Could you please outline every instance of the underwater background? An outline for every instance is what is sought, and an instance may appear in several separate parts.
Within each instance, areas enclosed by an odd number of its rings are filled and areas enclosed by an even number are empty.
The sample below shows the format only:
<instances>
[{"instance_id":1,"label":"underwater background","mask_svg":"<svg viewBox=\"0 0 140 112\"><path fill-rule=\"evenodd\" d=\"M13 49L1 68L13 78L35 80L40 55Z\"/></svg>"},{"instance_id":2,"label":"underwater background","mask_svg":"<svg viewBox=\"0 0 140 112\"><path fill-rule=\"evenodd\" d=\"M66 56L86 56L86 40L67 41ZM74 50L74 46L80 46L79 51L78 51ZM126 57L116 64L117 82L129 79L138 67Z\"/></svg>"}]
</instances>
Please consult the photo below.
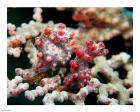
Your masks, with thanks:
<instances>
[{"instance_id":1,"label":"underwater background","mask_svg":"<svg viewBox=\"0 0 140 112\"><path fill-rule=\"evenodd\" d=\"M43 8L43 18L44 18L43 22L45 23L51 20L52 21L55 23L57 23L61 22L66 24L66 26L74 28L76 28L78 27L78 23L73 20L72 17L72 11L70 10L63 11L59 11L55 8ZM31 19L32 21L33 8L8 8L7 11L7 23L12 23L16 25L17 27L21 25L21 23L28 23ZM11 79L15 77L15 68L24 68L22 69L30 68L31 66L30 62L29 64L29 58L28 60L27 55L23 50L19 58L14 58L13 56L7 55L7 74L9 79ZM128 47L128 46L126 47L125 43L122 37L122 35L120 35L115 38L112 38L112 39L108 41L104 41L106 47L109 51L109 53L106 58L110 58L112 55L117 54L123 51L129 53L133 59L133 47L132 45ZM7 100L7 104L10 105L43 105L42 100L44 96L38 97L33 101L32 102L25 98L24 93L21 93L19 96L10 98ZM87 105L97 105L96 100L96 96L94 93L90 93L86 98L85 103ZM128 16L133 16L133 8L124 8L124 14L126 14ZM63 103L57 102L56 103L56 104L66 105L70 105L74 104L70 101L64 101ZM123 74L126 71L121 68L118 69L119 73L119 74ZM101 76L102 80L104 80L103 76L102 78ZM129 40L132 42L133 42L133 40ZM122 76L121 78L123 78Z\"/></svg>"}]
</instances>

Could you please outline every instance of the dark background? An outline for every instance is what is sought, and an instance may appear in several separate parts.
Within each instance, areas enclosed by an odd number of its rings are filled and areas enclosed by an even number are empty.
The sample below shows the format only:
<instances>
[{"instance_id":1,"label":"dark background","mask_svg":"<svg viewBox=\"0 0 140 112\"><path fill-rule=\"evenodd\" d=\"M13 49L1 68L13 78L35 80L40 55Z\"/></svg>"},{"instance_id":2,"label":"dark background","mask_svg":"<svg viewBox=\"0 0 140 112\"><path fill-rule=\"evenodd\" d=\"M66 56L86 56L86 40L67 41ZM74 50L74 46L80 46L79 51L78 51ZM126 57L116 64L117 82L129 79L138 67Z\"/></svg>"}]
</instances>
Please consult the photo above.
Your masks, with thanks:
<instances>
[{"instance_id":1,"label":"dark background","mask_svg":"<svg viewBox=\"0 0 140 112\"><path fill-rule=\"evenodd\" d=\"M78 23L72 20L72 11L68 10L64 11L58 11L54 8L43 8L43 22L47 22L50 20L54 21L54 23L58 23L61 22L65 23L68 27L76 28L78 27ZM33 9L34 8L8 8L7 11L7 23L12 23L16 25L17 27L21 25L21 23L28 23L31 19L32 21ZM23 51L20 58L15 58L12 56L7 55L7 70L8 78L11 79L15 77L15 68L21 68L26 69L31 67L30 62L29 64L29 59L27 58L27 54ZM109 58L113 55L111 54L117 54L123 51L129 53L133 59L133 45L130 46L128 47L125 46L125 42L120 34L119 36L118 36L108 41L105 41L106 48L109 49L109 53L107 57L108 58ZM42 100L44 96L42 97L37 97L35 101L32 102L27 99L24 97L24 93L22 93L22 94L16 97L9 98L7 101L7 104L10 105L43 105ZM97 105L96 95L93 93L92 93L86 98L85 103L88 105L95 104ZM56 104L61 104L65 105L74 104L70 101L66 101L63 103L56 102ZM133 13L133 8L125 8L126 12L130 14ZM119 70L120 73L126 72L124 70L120 69ZM129 41L133 44L133 41L131 40Z\"/></svg>"}]
</instances>

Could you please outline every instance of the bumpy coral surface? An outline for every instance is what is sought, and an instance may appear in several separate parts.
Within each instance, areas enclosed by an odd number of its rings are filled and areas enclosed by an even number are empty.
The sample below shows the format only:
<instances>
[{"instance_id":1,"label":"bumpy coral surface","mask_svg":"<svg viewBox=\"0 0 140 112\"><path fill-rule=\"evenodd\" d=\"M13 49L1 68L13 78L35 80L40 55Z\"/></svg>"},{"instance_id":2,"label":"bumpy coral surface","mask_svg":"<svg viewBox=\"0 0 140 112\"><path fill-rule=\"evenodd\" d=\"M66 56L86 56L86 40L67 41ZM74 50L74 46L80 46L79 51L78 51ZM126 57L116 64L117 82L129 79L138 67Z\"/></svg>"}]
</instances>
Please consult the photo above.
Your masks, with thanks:
<instances>
[{"instance_id":1,"label":"bumpy coral surface","mask_svg":"<svg viewBox=\"0 0 140 112\"><path fill-rule=\"evenodd\" d=\"M21 100L20 96L24 93L24 98L29 100L29 102L37 102L37 97L41 97L42 103L46 105L63 104L67 104L67 103L80 105L89 104L102 104L106 105L123 104L133 104L133 97L132 54L128 54L127 52L121 51L117 54L113 55L110 50L105 44L113 38L118 35L122 35L122 39L127 46L125 46L132 49L132 39L133 35L132 22L133 18L124 13L124 8L60 8L56 8L55 10L62 13L66 11L73 13L71 19L79 23L80 23L78 28L66 27L68 26L62 22L56 23L52 21L46 23L42 23L45 18L42 17L43 10L40 8L34 8L33 20L31 20L28 24L24 23L19 27L16 27L13 23L8 23L8 30L9 36L7 40L7 45L8 61L10 61L10 58L15 58L19 61L18 63L22 65L20 58L26 53L30 63L30 67L26 68L19 65L19 67L15 67L15 75L11 80L9 77L10 74L8 72L7 85L7 94L8 102L14 98ZM128 39L129 41L129 47L128 44ZM111 55L108 57L106 56Z\"/></svg>"}]
</instances>

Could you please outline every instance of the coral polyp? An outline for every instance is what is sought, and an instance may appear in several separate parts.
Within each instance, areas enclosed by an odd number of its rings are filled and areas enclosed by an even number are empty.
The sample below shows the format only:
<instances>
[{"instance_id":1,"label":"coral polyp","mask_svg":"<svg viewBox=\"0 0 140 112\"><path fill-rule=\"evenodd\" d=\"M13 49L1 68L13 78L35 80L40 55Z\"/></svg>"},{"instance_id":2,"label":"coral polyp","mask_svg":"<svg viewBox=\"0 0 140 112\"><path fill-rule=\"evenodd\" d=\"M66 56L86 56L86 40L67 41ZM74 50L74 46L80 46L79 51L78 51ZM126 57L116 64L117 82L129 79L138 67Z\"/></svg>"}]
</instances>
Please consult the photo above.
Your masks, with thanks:
<instances>
[{"instance_id":1,"label":"coral polyp","mask_svg":"<svg viewBox=\"0 0 140 112\"><path fill-rule=\"evenodd\" d=\"M125 47L127 48L132 47L132 16L128 16L123 12L125 8L57 8L55 9L57 13L61 12L61 13L69 11L74 15L70 18L77 22L73 24L79 23L77 28L73 27L70 27L70 25L63 21L59 22L47 21L47 23L44 23L45 18L42 18L43 10L49 10L49 8L34 8L33 20L28 23L22 23L21 27L17 27L13 24L9 22L7 26L8 28L7 51L8 55L11 59L16 57L16 60L20 60L22 56L27 56L30 66L27 67L21 66L23 62L17 61L20 65L15 66L13 73L14 75L11 79L8 72L7 84L7 93L8 103L14 97L19 97L24 94L24 97L31 102L35 102L38 96L43 101L39 104L52 105L59 103L65 104L65 102L71 102L71 104L75 104L80 105L88 104L87 99L91 94L95 94L93 99L91 98L96 104L112 105L113 104L133 104L133 92L132 69L132 59L131 54L122 50L114 54L111 52L113 48L110 47L107 42L110 42L112 38L118 35L122 35L121 38L126 43L130 45ZM10 59L8 58L8 62Z\"/></svg>"}]
</instances>

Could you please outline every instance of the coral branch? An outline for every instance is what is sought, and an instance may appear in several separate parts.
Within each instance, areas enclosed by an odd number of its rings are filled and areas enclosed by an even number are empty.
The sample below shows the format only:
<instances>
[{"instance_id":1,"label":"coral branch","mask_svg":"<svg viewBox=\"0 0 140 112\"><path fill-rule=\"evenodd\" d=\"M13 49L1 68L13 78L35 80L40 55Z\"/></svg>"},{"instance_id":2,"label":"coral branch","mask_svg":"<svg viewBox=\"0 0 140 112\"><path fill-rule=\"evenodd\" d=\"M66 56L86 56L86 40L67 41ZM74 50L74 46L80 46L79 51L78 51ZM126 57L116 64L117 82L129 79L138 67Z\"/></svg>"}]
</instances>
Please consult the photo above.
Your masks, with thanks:
<instances>
[{"instance_id":1,"label":"coral branch","mask_svg":"<svg viewBox=\"0 0 140 112\"><path fill-rule=\"evenodd\" d=\"M77 105L86 105L85 99L91 94L95 94L94 98L96 99L95 104L112 105L116 105L133 104L133 83L132 60L132 56L125 52L121 52L115 55L106 48L106 43L116 36L121 34L123 38L124 42L131 40L133 36L132 21L132 16L129 16L124 13L124 8L62 8L58 8L59 11L70 11L74 14L72 16L73 20L80 24L76 29L68 27L63 23L57 23L50 21L46 23L42 23L44 19L42 15L43 11L42 8L35 8L33 12L34 12L33 17L34 20L29 21L29 23L23 23L18 27L8 22L7 29L9 36L7 42L7 51L8 55L14 55L12 56L19 59L24 49L31 66L25 69L18 65L19 69L15 67L15 77L11 80L7 79L8 83L7 89L7 93L8 99L11 97L15 97L19 95L23 92L26 98L31 101L34 101L37 97L41 96L43 97L42 102L46 105L53 105L57 102L62 103L66 101L71 101ZM109 52L111 58L106 57ZM105 40L107 42L102 42Z\"/></svg>"}]
</instances>

